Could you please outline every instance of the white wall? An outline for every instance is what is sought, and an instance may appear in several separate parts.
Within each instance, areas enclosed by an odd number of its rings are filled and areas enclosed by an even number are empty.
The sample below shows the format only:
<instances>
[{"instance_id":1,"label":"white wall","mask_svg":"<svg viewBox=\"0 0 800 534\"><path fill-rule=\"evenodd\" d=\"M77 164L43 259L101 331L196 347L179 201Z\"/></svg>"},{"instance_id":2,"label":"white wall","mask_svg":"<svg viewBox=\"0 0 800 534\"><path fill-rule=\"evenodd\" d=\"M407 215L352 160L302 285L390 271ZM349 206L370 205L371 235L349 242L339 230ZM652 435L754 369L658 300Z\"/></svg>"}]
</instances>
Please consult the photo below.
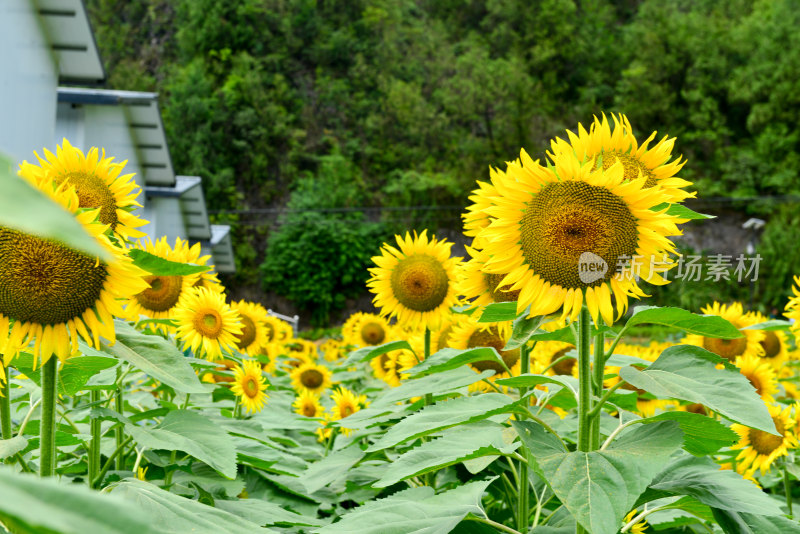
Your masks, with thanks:
<instances>
[{"instance_id":1,"label":"white wall","mask_svg":"<svg viewBox=\"0 0 800 534\"><path fill-rule=\"evenodd\" d=\"M180 237L186 240L187 234L181 209L180 199L176 197L152 197L147 200L141 217L149 222L149 224L139 229L150 235L153 240L166 235L168 243L173 247L176 237Z\"/></svg>"}]
</instances>

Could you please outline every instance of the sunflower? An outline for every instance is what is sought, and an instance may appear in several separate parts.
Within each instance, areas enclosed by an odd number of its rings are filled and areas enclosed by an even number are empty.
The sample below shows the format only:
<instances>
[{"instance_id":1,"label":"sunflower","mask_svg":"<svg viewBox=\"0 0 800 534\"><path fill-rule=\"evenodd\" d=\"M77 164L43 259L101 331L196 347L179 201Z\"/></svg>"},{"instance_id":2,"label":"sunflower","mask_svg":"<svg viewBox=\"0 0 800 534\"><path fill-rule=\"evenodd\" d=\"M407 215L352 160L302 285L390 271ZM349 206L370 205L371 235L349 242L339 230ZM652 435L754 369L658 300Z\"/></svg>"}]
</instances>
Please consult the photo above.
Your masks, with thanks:
<instances>
[{"instance_id":1,"label":"sunflower","mask_svg":"<svg viewBox=\"0 0 800 534\"><path fill-rule=\"evenodd\" d=\"M401 349L385 353L370 360L370 365L376 378L378 378L382 380L392 387L397 387L400 383L401 379L398 368L398 361L404 351L405 350Z\"/></svg>"},{"instance_id":2,"label":"sunflower","mask_svg":"<svg viewBox=\"0 0 800 534\"><path fill-rule=\"evenodd\" d=\"M311 362L305 362L301 364L290 373L293 388L297 391L307 390L318 395L327 389L332 386L331 377L332 373L328 368L322 365Z\"/></svg>"},{"instance_id":3,"label":"sunflower","mask_svg":"<svg viewBox=\"0 0 800 534\"><path fill-rule=\"evenodd\" d=\"M345 355L343 348L344 343L343 342L333 338L327 338L318 347L318 352L322 354L325 360L332 362L342 359Z\"/></svg>"},{"instance_id":4,"label":"sunflower","mask_svg":"<svg viewBox=\"0 0 800 534\"><path fill-rule=\"evenodd\" d=\"M231 302L230 307L239 313L242 324L242 332L240 336L237 336L237 347L240 352L253 356L261 353L263 347L266 343L266 335L265 318L267 314L266 310L259 304L242 300L238 302Z\"/></svg>"},{"instance_id":5,"label":"sunflower","mask_svg":"<svg viewBox=\"0 0 800 534\"><path fill-rule=\"evenodd\" d=\"M242 325L239 314L226 303L224 294L219 294L205 288L194 288L188 292L174 311L173 315L178 324L176 332L177 338L183 342L183 351L190 347L193 353L197 354L201 348L207 359L212 360L221 359L224 352L232 353L236 346L237 340L242 334Z\"/></svg>"},{"instance_id":6,"label":"sunflower","mask_svg":"<svg viewBox=\"0 0 800 534\"><path fill-rule=\"evenodd\" d=\"M488 379L494 381L500 378L505 378L510 376L506 368L517 374L520 366L520 349L503 350L511 334L511 322L493 323L478 323L476 319L471 317L453 328L449 338L450 347L461 350L482 347L494 348L500 356L505 366L497 362L489 360L474 362L469 365L477 372L482 372L486 370L494 370L494 375ZM480 389L490 388L487 384L480 382L475 386Z\"/></svg>"},{"instance_id":7,"label":"sunflower","mask_svg":"<svg viewBox=\"0 0 800 534\"><path fill-rule=\"evenodd\" d=\"M735 361L736 368L739 368L740 373L744 375L754 387L758 395L766 402L774 402L773 395L777 393L778 389L778 384L775 371L769 363L760 358L753 356L738 356Z\"/></svg>"},{"instance_id":8,"label":"sunflower","mask_svg":"<svg viewBox=\"0 0 800 534\"><path fill-rule=\"evenodd\" d=\"M636 298L647 295L638 287L638 277L653 284L667 284L660 274L673 266L667 255L676 251L667 236L680 234L674 217L652 208L666 201L666 195L658 188L643 189L644 178L625 182L622 164L615 165L606 170L593 168L592 162L582 164L572 155L556 158L553 168L543 167L523 150L520 159L509 163L506 173L498 174L495 184L500 194L485 211L496 218L478 234L485 239L485 251L488 257L483 271L504 276L497 285L512 291L520 290L516 312L521 313L529 308L529 316L549 315L563 308L561 317L576 320L584 301L596 323L600 314L608 325L625 312L629 296ZM612 307L612 295L616 302L616 315Z\"/></svg>"},{"instance_id":9,"label":"sunflower","mask_svg":"<svg viewBox=\"0 0 800 534\"><path fill-rule=\"evenodd\" d=\"M267 343L282 343L290 341L293 337L293 331L290 324L272 315L268 315L265 319L266 334L267 338Z\"/></svg>"},{"instance_id":10,"label":"sunflower","mask_svg":"<svg viewBox=\"0 0 800 534\"><path fill-rule=\"evenodd\" d=\"M464 234L473 238L472 246L477 249L483 248L484 244L478 236L483 228L487 227L494 218L488 215L485 210L492 206L492 199L498 196L498 191L492 183L477 181L478 189L474 190L468 199L471 203L466 207L466 213L462 215L464 226ZM490 167L490 177L494 182L495 176L501 173L497 169Z\"/></svg>"},{"instance_id":11,"label":"sunflower","mask_svg":"<svg viewBox=\"0 0 800 534\"><path fill-rule=\"evenodd\" d=\"M377 267L368 269L372 275L367 284L370 290L376 295L373 300L383 316L396 316L401 324L416 328L422 325L434 331L440 327L444 313L456 302L455 279L455 268L461 258L450 258L450 243L427 238L426 231L412 237L408 232L404 238L398 235L396 239L399 249L384 243L381 256L372 257Z\"/></svg>"},{"instance_id":12,"label":"sunflower","mask_svg":"<svg viewBox=\"0 0 800 534\"><path fill-rule=\"evenodd\" d=\"M467 246L466 251L471 257L458 271L458 291L465 299L470 300L472 305L483 306L496 302L515 302L519 296L519 290L510 290L509 286L500 287L500 283L505 276L484 271L484 265L490 256L484 251Z\"/></svg>"},{"instance_id":13,"label":"sunflower","mask_svg":"<svg viewBox=\"0 0 800 534\"><path fill-rule=\"evenodd\" d=\"M136 229L148 223L131 213L142 206L136 200L141 188L133 181L134 174L120 175L127 161L115 163L113 157L105 158L105 149L100 153L96 147L92 147L86 155L63 138L62 147L57 147L56 155L44 148L45 159L34 153L39 162L40 167L25 161L20 165L20 175L32 183L40 187L50 182L74 187L78 197L80 208L99 209L99 221L103 224L108 225L113 233L124 240L143 237L144 233Z\"/></svg>"},{"instance_id":14,"label":"sunflower","mask_svg":"<svg viewBox=\"0 0 800 534\"><path fill-rule=\"evenodd\" d=\"M626 532L630 532L632 534L642 534L647 529L648 525L645 519L643 519L635 524ZM634 509L626 515L626 516L623 520L623 526L628 524L636 515L637 517L638 510Z\"/></svg>"},{"instance_id":15,"label":"sunflower","mask_svg":"<svg viewBox=\"0 0 800 534\"><path fill-rule=\"evenodd\" d=\"M342 331L345 344L351 345L355 347L375 346L390 342L393 336L391 327L386 319L378 315L360 312L353 315L346 321Z\"/></svg>"},{"instance_id":16,"label":"sunflower","mask_svg":"<svg viewBox=\"0 0 800 534\"><path fill-rule=\"evenodd\" d=\"M779 435L770 434L762 430L755 429L739 424L732 424L730 428L739 435L740 439L731 449L740 451L736 458L737 464L737 471L741 473L751 473L760 468L762 475L768 471L772 463L776 458L787 455L788 449L794 449L799 445L794 432L795 421L791 414L791 406L787 406L782 411L780 405L774 404L766 404Z\"/></svg>"},{"instance_id":17,"label":"sunflower","mask_svg":"<svg viewBox=\"0 0 800 534\"><path fill-rule=\"evenodd\" d=\"M765 361L769 362L772 367L777 370L781 369L788 358L788 347L789 343L787 334L783 331L772 331L762 330L764 337L760 342L763 352L758 356ZM769 318L758 312L751 312L746 314L748 323L755 324L759 324L768 321Z\"/></svg>"},{"instance_id":18,"label":"sunflower","mask_svg":"<svg viewBox=\"0 0 800 534\"><path fill-rule=\"evenodd\" d=\"M332 420L337 421L345 418L359 411L366 402L366 397L362 395L358 396L346 388L340 386L330 395L334 405L331 410L332 414ZM349 435L352 429L341 427L341 430L344 435Z\"/></svg>"},{"instance_id":19,"label":"sunflower","mask_svg":"<svg viewBox=\"0 0 800 534\"><path fill-rule=\"evenodd\" d=\"M318 395L306 389L304 389L297 397L292 406L297 414L310 418L314 418L323 417L324 409L320 403Z\"/></svg>"},{"instance_id":20,"label":"sunflower","mask_svg":"<svg viewBox=\"0 0 800 534\"><path fill-rule=\"evenodd\" d=\"M123 248L114 245L105 233L109 227L97 221L99 209L80 211L78 197L73 188L51 182L40 185L42 191L76 217L88 234L93 237L107 253L109 260L104 261L73 250L54 240L43 239L23 232L0 226L0 347L6 366L20 349L34 341L33 354L35 359L45 363L54 353L61 361L78 351L79 335L91 346L99 349L101 335L111 343L115 341L113 316L128 317L118 301L137 293L146 286L142 280L143 271L134 265Z\"/></svg>"},{"instance_id":21,"label":"sunflower","mask_svg":"<svg viewBox=\"0 0 800 534\"><path fill-rule=\"evenodd\" d=\"M575 346L570 343L558 341L543 341L536 343L531 352L531 358L534 363L533 371L539 374L543 373L550 376L557 375L572 375L576 367L576 358L567 355L568 353L575 350Z\"/></svg>"},{"instance_id":22,"label":"sunflower","mask_svg":"<svg viewBox=\"0 0 800 534\"><path fill-rule=\"evenodd\" d=\"M739 356L760 356L765 353L761 343L765 337L764 331L755 330L747 330L743 328L759 322L751 315L745 314L741 303L735 302L730 305L726 305L715 302L701 309L704 314L720 316L730 322L742 333L743 337L732 339L723 339L707 337L694 334L689 335L684 338L683 343L702 347L732 362Z\"/></svg>"},{"instance_id":23,"label":"sunflower","mask_svg":"<svg viewBox=\"0 0 800 534\"><path fill-rule=\"evenodd\" d=\"M791 330L795 337L800 337L800 276L796 275L794 278L794 284L792 287L793 296L789 300L785 308L784 316L792 322Z\"/></svg>"},{"instance_id":24,"label":"sunflower","mask_svg":"<svg viewBox=\"0 0 800 534\"><path fill-rule=\"evenodd\" d=\"M225 288L221 283L216 272L214 270L214 266L207 263L211 259L210 255L201 256L202 251L200 242L190 246L188 240L183 241L179 238L176 238L176 244L175 249L181 249L185 258L185 263L201 266L208 266L210 269L200 274L194 283L192 287L204 287L215 292L221 293L225 292Z\"/></svg>"},{"instance_id":25,"label":"sunflower","mask_svg":"<svg viewBox=\"0 0 800 534\"><path fill-rule=\"evenodd\" d=\"M173 319L176 310L182 298L189 293L199 275L149 275L145 272L144 280L150 287L145 289L128 300L126 304L126 309L135 316L143 315L155 319ZM188 263L188 256L178 237L174 249L167 242L166 237L162 237L154 243L148 239L142 243L136 245L137 249L143 250L165 260L181 263ZM163 325L159 325L158 328L164 329Z\"/></svg>"},{"instance_id":26,"label":"sunflower","mask_svg":"<svg viewBox=\"0 0 800 534\"><path fill-rule=\"evenodd\" d=\"M671 161L675 138L664 137L652 147L648 147L657 135L654 131L644 143L639 145L633 133L631 125L625 115L612 116L614 123L613 129L603 113L601 121L596 116L588 133L579 123L577 135L567 131L570 143L558 138L551 141L552 152L547 155L552 159L557 159L560 154L575 155L580 161L595 160L597 166L607 170L619 161L624 169L624 181L629 182L641 178L645 179L644 188L651 188L657 186L664 191L667 196L666 202L679 202L697 195L683 190L692 183L675 176L685 164L685 160L681 161L681 156Z\"/></svg>"},{"instance_id":27,"label":"sunflower","mask_svg":"<svg viewBox=\"0 0 800 534\"><path fill-rule=\"evenodd\" d=\"M261 411L268 396L264 393L268 385L264 376L259 362L255 360L243 360L242 365L234 367L234 376L231 391L239 398L242 405L248 413L256 413Z\"/></svg>"}]
</instances>

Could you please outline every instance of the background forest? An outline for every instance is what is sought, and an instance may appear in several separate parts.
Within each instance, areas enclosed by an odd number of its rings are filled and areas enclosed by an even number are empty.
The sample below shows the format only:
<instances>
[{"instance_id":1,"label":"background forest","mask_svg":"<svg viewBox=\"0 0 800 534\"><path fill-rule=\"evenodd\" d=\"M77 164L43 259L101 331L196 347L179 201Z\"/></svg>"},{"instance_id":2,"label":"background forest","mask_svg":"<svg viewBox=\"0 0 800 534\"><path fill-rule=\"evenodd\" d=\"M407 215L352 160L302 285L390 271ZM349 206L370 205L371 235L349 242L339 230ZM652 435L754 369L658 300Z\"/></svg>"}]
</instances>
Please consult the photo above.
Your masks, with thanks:
<instances>
[{"instance_id":1,"label":"background forest","mask_svg":"<svg viewBox=\"0 0 800 534\"><path fill-rule=\"evenodd\" d=\"M672 304L693 307L707 303L707 296L750 299L755 291L755 306L767 311L783 306L786 280L798 271L800 162L800 11L792 0L583 0L427 0L86 0L112 89L158 91L175 170L202 177L213 220L233 226L238 272L225 281L234 298L283 297L315 323L324 324L365 291L366 267L382 241L399 229L427 227L443 235L460 228L460 212L477 180L488 180L488 167L517 157L521 146L538 158L547 140L602 112L626 112L642 141L652 130L678 137L675 151L689 160L681 175L695 182L703 200L689 206L710 213L740 212L769 220L757 249L764 258L756 287L698 285L671 289Z\"/></svg>"}]
</instances>

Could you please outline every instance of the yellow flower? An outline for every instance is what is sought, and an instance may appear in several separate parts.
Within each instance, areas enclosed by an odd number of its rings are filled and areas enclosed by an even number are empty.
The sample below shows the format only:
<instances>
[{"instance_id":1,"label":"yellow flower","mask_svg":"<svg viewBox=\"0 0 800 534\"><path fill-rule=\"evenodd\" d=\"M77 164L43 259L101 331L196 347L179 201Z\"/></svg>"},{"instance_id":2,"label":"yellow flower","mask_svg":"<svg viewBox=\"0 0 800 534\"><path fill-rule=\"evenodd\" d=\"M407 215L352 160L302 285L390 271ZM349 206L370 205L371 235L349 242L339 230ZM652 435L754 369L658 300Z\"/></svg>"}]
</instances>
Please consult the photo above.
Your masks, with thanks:
<instances>
[{"instance_id":1,"label":"yellow flower","mask_svg":"<svg viewBox=\"0 0 800 534\"><path fill-rule=\"evenodd\" d=\"M344 343L332 338L329 338L319 345L318 350L323 356L326 361L336 361L342 358L346 355L343 349Z\"/></svg>"},{"instance_id":2,"label":"yellow flower","mask_svg":"<svg viewBox=\"0 0 800 534\"><path fill-rule=\"evenodd\" d=\"M759 357L770 364L776 370L780 370L788 358L788 337L785 331L769 331L763 330L764 336L760 343L763 350ZM759 312L751 312L746 315L748 324L757 324L765 322L770 319Z\"/></svg>"},{"instance_id":3,"label":"yellow flower","mask_svg":"<svg viewBox=\"0 0 800 534\"><path fill-rule=\"evenodd\" d=\"M792 407L788 406L781 410L781 405L771 404L766 404L779 436L738 424L731 425L731 429L739 435L740 439L731 449L740 451L736 459L737 463L737 471L741 473L751 473L758 469L764 474L769 470L773 461L782 456L786 456L788 449L794 449L799 445L794 431L795 421L790 414Z\"/></svg>"},{"instance_id":4,"label":"yellow flower","mask_svg":"<svg viewBox=\"0 0 800 534\"><path fill-rule=\"evenodd\" d=\"M644 177L644 188L651 188L657 186L667 194L666 202L679 202L697 195L683 190L692 183L675 176L685 163L680 157L670 162L675 139L665 136L652 147L648 146L655 138L657 132L653 132L645 142L639 145L633 133L631 125L625 115L612 116L614 123L613 129L603 113L601 121L596 116L588 133L579 123L578 136L568 131L569 143L559 138L551 141L552 153L547 153L553 160L562 154L574 155L582 162L589 160L597 160L597 165L606 170L618 162L622 164L626 183Z\"/></svg>"},{"instance_id":5,"label":"yellow flower","mask_svg":"<svg viewBox=\"0 0 800 534\"><path fill-rule=\"evenodd\" d=\"M509 286L500 287L500 283L505 276L484 271L484 266L489 257L485 251L472 248L467 245L466 249L471 259L464 263L458 273L458 283L459 293L466 299L471 300L473 305L482 306L496 302L515 302L519 296L519 290L511 290Z\"/></svg>"},{"instance_id":6,"label":"yellow flower","mask_svg":"<svg viewBox=\"0 0 800 534\"><path fill-rule=\"evenodd\" d=\"M372 276L366 284L375 295L373 301L383 316L396 317L401 324L415 328L423 326L435 331L440 327L443 315L456 302L455 279L455 269L459 259L450 257L451 243L428 238L425 231L413 237L407 233L405 237L395 236L399 249L384 243L382 255L371 258L377 267L368 269Z\"/></svg>"},{"instance_id":7,"label":"yellow flower","mask_svg":"<svg viewBox=\"0 0 800 534\"><path fill-rule=\"evenodd\" d=\"M46 362L54 353L61 361L78 351L79 335L90 345L99 349L101 336L112 343L116 340L113 316L128 317L118 301L137 293L147 286L142 281L143 271L135 267L123 248L113 244L105 234L108 226L96 221L99 210L79 211L79 203L74 188L43 182L40 186L42 191L76 217L88 234L96 239L110 257L108 263L73 250L59 243L0 226L0 348L6 366L20 349L34 341L32 352L36 361Z\"/></svg>"},{"instance_id":8,"label":"yellow flower","mask_svg":"<svg viewBox=\"0 0 800 534\"><path fill-rule=\"evenodd\" d=\"M301 364L290 373L293 388L298 392L307 390L318 395L332 385L331 378L332 373L327 367L308 361Z\"/></svg>"},{"instance_id":9,"label":"yellow flower","mask_svg":"<svg viewBox=\"0 0 800 534\"><path fill-rule=\"evenodd\" d=\"M332 410L332 420L337 421L345 418L359 411L366 400L364 396L357 396L351 391L344 387L339 387L331 394L331 399L334 403ZM342 427L341 430L344 435L349 435L352 430Z\"/></svg>"},{"instance_id":10,"label":"yellow flower","mask_svg":"<svg viewBox=\"0 0 800 534\"><path fill-rule=\"evenodd\" d=\"M239 351L249 355L254 356L262 352L262 348L266 345L267 333L265 323L267 312L264 307L256 303L242 300L238 302L231 302L230 307L239 313L242 324L242 332L240 336L236 336L237 340L236 344Z\"/></svg>"},{"instance_id":11,"label":"yellow flower","mask_svg":"<svg viewBox=\"0 0 800 534\"><path fill-rule=\"evenodd\" d=\"M239 337L243 333L239 314L224 302L225 296L204 288L194 288L189 291L174 311L174 318L178 323L176 334L178 339L183 342L183 350L190 348L196 355L201 348L206 357L211 361L222 358L223 352L232 353Z\"/></svg>"},{"instance_id":12,"label":"yellow flower","mask_svg":"<svg viewBox=\"0 0 800 534\"><path fill-rule=\"evenodd\" d=\"M730 305L726 305L715 302L701 309L704 314L720 316L732 323L742 333L743 337L732 339L723 339L707 337L693 334L686 336L683 343L702 347L732 362L739 356L760 356L765 352L761 342L765 337L764 331L747 330L743 328L759 322L753 315L745 314L741 303L735 302Z\"/></svg>"},{"instance_id":13,"label":"yellow flower","mask_svg":"<svg viewBox=\"0 0 800 534\"><path fill-rule=\"evenodd\" d=\"M146 474L148 467L138 467L136 475L137 480L146 481Z\"/></svg>"},{"instance_id":14,"label":"yellow flower","mask_svg":"<svg viewBox=\"0 0 800 534\"><path fill-rule=\"evenodd\" d=\"M758 395L766 402L774 402L773 396L778 390L778 385L776 375L774 369L767 361L752 355L740 356L736 358L735 365L754 387Z\"/></svg>"},{"instance_id":15,"label":"yellow flower","mask_svg":"<svg viewBox=\"0 0 800 534\"><path fill-rule=\"evenodd\" d=\"M464 226L464 234L473 238L472 246L476 249L482 249L484 244L479 237L480 232L490 224L493 219L485 210L491 207L493 198L499 196L499 194L493 183L477 181L478 187L468 198L471 203L466 208L466 213L462 215ZM501 171L494 168L490 167L490 178L494 181Z\"/></svg>"},{"instance_id":16,"label":"yellow flower","mask_svg":"<svg viewBox=\"0 0 800 534\"><path fill-rule=\"evenodd\" d=\"M201 256L202 251L200 242L190 246L188 240L184 241L176 237L176 250L180 249L184 257L184 263L188 263L200 266L209 266L210 269L200 274L198 278L194 281L193 287L204 287L218 293L222 293L226 290L219 280L218 275L214 270L214 265L209 265L210 255Z\"/></svg>"},{"instance_id":17,"label":"yellow flower","mask_svg":"<svg viewBox=\"0 0 800 534\"><path fill-rule=\"evenodd\" d=\"M355 347L375 346L390 342L393 336L391 327L386 319L378 315L367 313L359 312L352 315L345 323L342 328L342 333L345 344L351 345Z\"/></svg>"},{"instance_id":18,"label":"yellow flower","mask_svg":"<svg viewBox=\"0 0 800 534\"><path fill-rule=\"evenodd\" d=\"M643 519L635 524L626 532L630 532L632 534L642 534L646 530L648 526L646 520ZM628 524L634 517L638 515L638 510L634 509L629 513L626 516L623 521L623 526Z\"/></svg>"},{"instance_id":19,"label":"yellow flower","mask_svg":"<svg viewBox=\"0 0 800 534\"><path fill-rule=\"evenodd\" d=\"M643 188L644 178L626 182L622 164L615 165L606 170L594 168L592 162L581 164L572 154L556 158L553 168L544 167L522 150L520 160L509 162L506 173L498 173L494 182L499 194L485 211L495 219L478 234L485 242L484 251L489 257L484 264L483 271L503 276L498 285L505 290L520 291L516 311L521 314L529 307L529 316L549 315L563 309L560 319L576 319L584 302L596 323L600 315L609 325L627 309L628 298L646 296L638 285L638 278L659 285L668 283L660 274L673 266L667 255L676 251L668 236L680 234L674 217L651 208L666 202L666 195L658 188ZM612 307L612 297L616 304L616 315Z\"/></svg>"},{"instance_id":20,"label":"yellow flower","mask_svg":"<svg viewBox=\"0 0 800 534\"><path fill-rule=\"evenodd\" d=\"M520 349L503 350L511 334L511 322L493 323L478 323L476 318L470 317L454 327L449 338L449 343L452 348L461 350L482 347L494 348L506 366L515 374L519 374L518 370L520 366ZM477 372L482 372L486 370L491 370L495 373L489 380L494 381L499 378L505 378L510 376L504 367L498 362L486 360L471 363L470 366ZM475 383L475 388L482 390L490 389L490 386L482 382Z\"/></svg>"},{"instance_id":21,"label":"yellow flower","mask_svg":"<svg viewBox=\"0 0 800 534\"><path fill-rule=\"evenodd\" d=\"M576 367L576 358L566 355L571 351L575 350L574 344L558 341L543 341L537 343L531 352L531 358L535 362L535 366L532 370L538 374L545 374L549 376L558 375L567 375L572 376L573 372Z\"/></svg>"},{"instance_id":22,"label":"yellow flower","mask_svg":"<svg viewBox=\"0 0 800 534\"><path fill-rule=\"evenodd\" d=\"M791 330L796 339L800 336L800 276L795 275L794 278L794 284L792 287L793 296L789 300L785 308L784 316L793 322Z\"/></svg>"},{"instance_id":23,"label":"yellow flower","mask_svg":"<svg viewBox=\"0 0 800 534\"><path fill-rule=\"evenodd\" d=\"M320 417L324 414L324 409L319 401L319 396L307 389L303 389L296 399L292 406L295 410L295 412L309 418L315 418Z\"/></svg>"},{"instance_id":24,"label":"yellow flower","mask_svg":"<svg viewBox=\"0 0 800 534\"><path fill-rule=\"evenodd\" d=\"M104 148L101 154L95 146L91 148L86 155L63 138L62 147L57 147L56 155L44 148L45 160L34 152L40 167L25 161L20 165L20 175L39 187L46 187L49 182L75 188L81 208L99 209L99 221L103 224L108 225L113 233L124 240L142 237L144 233L135 229L148 223L132 213L136 208L142 207L136 200L140 189L133 179L134 174L119 175L127 162L115 163L113 157L106 158Z\"/></svg>"},{"instance_id":25,"label":"yellow flower","mask_svg":"<svg viewBox=\"0 0 800 534\"><path fill-rule=\"evenodd\" d=\"M267 315L265 322L267 339L267 343L284 343L290 341L293 336L293 331L290 324L272 315Z\"/></svg>"},{"instance_id":26,"label":"yellow flower","mask_svg":"<svg viewBox=\"0 0 800 534\"><path fill-rule=\"evenodd\" d=\"M261 411L268 396L264 393L267 387L267 383L262 373L261 367L258 361L254 360L243 360L242 365L234 367L234 377L231 390L239 399L242 405L248 413L256 413Z\"/></svg>"}]
</instances>

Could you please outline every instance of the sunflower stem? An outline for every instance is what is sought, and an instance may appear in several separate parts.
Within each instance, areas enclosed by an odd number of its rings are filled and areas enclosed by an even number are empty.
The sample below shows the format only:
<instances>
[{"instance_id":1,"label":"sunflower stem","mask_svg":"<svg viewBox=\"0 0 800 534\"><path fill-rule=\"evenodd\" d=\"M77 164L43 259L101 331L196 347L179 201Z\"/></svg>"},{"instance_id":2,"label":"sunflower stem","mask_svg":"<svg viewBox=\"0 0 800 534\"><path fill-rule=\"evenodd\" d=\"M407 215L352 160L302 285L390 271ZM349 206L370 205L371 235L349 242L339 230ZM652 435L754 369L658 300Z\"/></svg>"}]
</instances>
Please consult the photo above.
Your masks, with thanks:
<instances>
[{"instance_id":1,"label":"sunflower stem","mask_svg":"<svg viewBox=\"0 0 800 534\"><path fill-rule=\"evenodd\" d=\"M115 404L116 412L123 417L124 403L122 384L120 380L121 376L121 368L117 366L117 388L115 394ZM124 430L123 425L118 425L115 431L115 439L117 448L120 448L125 439ZM116 470L122 470L124 466L125 455L124 452L120 452L116 459Z\"/></svg>"},{"instance_id":2,"label":"sunflower stem","mask_svg":"<svg viewBox=\"0 0 800 534\"><path fill-rule=\"evenodd\" d=\"M431 349L431 330L426 325L424 335L424 361L429 360ZM424 475L425 486L434 487L435 481L435 473L429 472ZM425 406L432 405L433 403L433 394L428 392L425 396ZM425 437L422 441L426 441Z\"/></svg>"},{"instance_id":3,"label":"sunflower stem","mask_svg":"<svg viewBox=\"0 0 800 534\"><path fill-rule=\"evenodd\" d=\"M523 442L520 449L521 456L525 461L519 461L518 495L517 529L522 532L527 532L528 528L529 510L529 481L528 479L529 461L528 457L529 451ZM528 373L530 369L530 357L527 342L520 347L520 374L524 375ZM528 387L519 387L519 394L522 399L528 392ZM531 401L527 399L527 405Z\"/></svg>"},{"instance_id":4,"label":"sunflower stem","mask_svg":"<svg viewBox=\"0 0 800 534\"><path fill-rule=\"evenodd\" d=\"M584 305L580 310L578 329L578 354L579 376L579 404L578 451L587 452L591 450L590 422L589 413L591 409L591 384L592 380L590 360L590 346L591 322L588 308Z\"/></svg>"},{"instance_id":5,"label":"sunflower stem","mask_svg":"<svg viewBox=\"0 0 800 534\"><path fill-rule=\"evenodd\" d=\"M96 477L92 479L90 487L95 488L99 486L115 459L121 455L125 447L132 441L132 437L129 437L118 446L99 471Z\"/></svg>"},{"instance_id":6,"label":"sunflower stem","mask_svg":"<svg viewBox=\"0 0 800 534\"><path fill-rule=\"evenodd\" d=\"M605 363L604 342L604 333L600 330L595 336L594 344L593 385L594 395L598 398L603 397L602 401L603 403L608 399L603 396L603 384ZM591 450L595 450L599 448L600 444L600 420L602 404L596 406L589 412Z\"/></svg>"},{"instance_id":7,"label":"sunflower stem","mask_svg":"<svg viewBox=\"0 0 800 534\"><path fill-rule=\"evenodd\" d=\"M101 421L99 417L92 417L90 424L90 432L91 436L90 447L88 462L88 472L87 481L92 488L93 484L100 471L100 466L101 456L100 452L101 440ZM100 390L92 390L90 394L90 400L93 405L100 401Z\"/></svg>"},{"instance_id":8,"label":"sunflower stem","mask_svg":"<svg viewBox=\"0 0 800 534\"><path fill-rule=\"evenodd\" d=\"M7 440L12 438L12 425L10 403L10 385L8 369L4 364L3 366L3 374L5 378L2 385L2 390L0 393L0 425L2 429L2 439Z\"/></svg>"},{"instance_id":9,"label":"sunflower stem","mask_svg":"<svg viewBox=\"0 0 800 534\"><path fill-rule=\"evenodd\" d=\"M793 517L793 506L791 488L791 483L788 471L784 463L783 474L783 480L784 490L786 498L786 503L790 517Z\"/></svg>"},{"instance_id":10,"label":"sunflower stem","mask_svg":"<svg viewBox=\"0 0 800 534\"><path fill-rule=\"evenodd\" d=\"M40 428L40 476L46 477L55 475L56 454L55 443L55 407L57 396L57 370L58 360L53 354L42 367L41 377L42 393L42 408Z\"/></svg>"}]
</instances>

